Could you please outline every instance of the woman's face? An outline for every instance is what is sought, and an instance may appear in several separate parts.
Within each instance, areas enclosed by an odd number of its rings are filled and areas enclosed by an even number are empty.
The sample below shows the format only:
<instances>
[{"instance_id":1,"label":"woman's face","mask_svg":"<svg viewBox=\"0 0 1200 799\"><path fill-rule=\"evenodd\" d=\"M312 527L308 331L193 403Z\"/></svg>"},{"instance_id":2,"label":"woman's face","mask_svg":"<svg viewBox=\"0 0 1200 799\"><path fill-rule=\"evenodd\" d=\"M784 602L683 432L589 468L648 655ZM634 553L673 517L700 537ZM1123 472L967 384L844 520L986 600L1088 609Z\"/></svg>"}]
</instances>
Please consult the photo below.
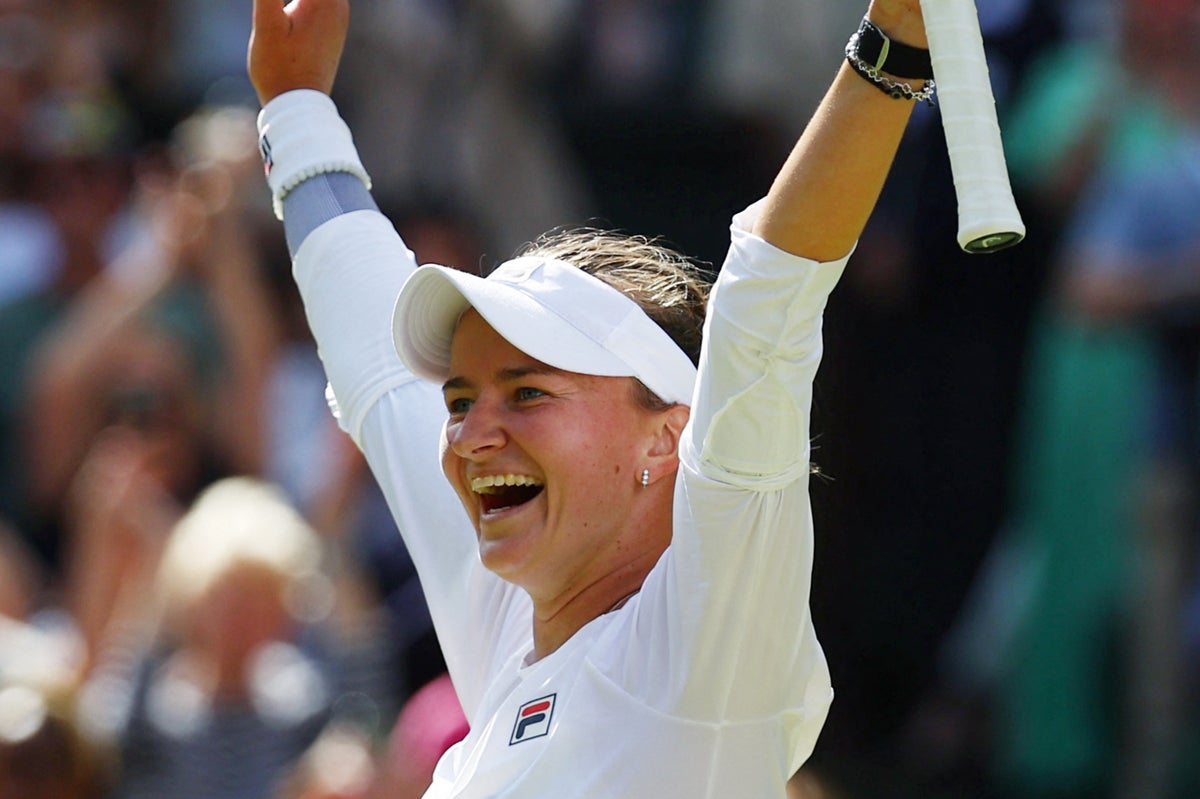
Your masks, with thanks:
<instances>
[{"instance_id":1,"label":"woman's face","mask_svg":"<svg viewBox=\"0 0 1200 799\"><path fill-rule=\"evenodd\" d=\"M565 596L629 562L643 558L654 538L638 528L639 504L649 500L638 479L661 423L659 414L644 409L633 400L631 378L585 376L552 368L514 348L471 309L463 317L452 340L450 378L443 389L449 417L444 428L442 466L476 527L483 564L501 577L525 588L537 600Z\"/></svg>"}]
</instances>

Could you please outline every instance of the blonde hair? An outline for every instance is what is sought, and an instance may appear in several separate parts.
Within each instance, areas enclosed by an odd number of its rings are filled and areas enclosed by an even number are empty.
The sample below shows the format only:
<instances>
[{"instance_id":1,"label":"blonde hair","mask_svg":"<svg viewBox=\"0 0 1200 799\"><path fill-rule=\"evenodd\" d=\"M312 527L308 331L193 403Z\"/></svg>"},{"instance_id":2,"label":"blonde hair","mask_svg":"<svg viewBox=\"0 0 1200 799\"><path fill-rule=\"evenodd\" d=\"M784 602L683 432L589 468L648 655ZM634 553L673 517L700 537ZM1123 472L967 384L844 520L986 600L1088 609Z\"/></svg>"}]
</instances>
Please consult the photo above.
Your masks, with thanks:
<instances>
[{"instance_id":1,"label":"blonde hair","mask_svg":"<svg viewBox=\"0 0 1200 799\"><path fill-rule=\"evenodd\" d=\"M298 580L316 571L320 560L320 544L318 535L277 486L255 478L235 477L217 481L205 489L175 526L165 549L158 573L160 595L168 611L178 611L191 606L234 569L245 566L259 567L288 581Z\"/></svg>"},{"instance_id":2,"label":"blonde hair","mask_svg":"<svg viewBox=\"0 0 1200 799\"><path fill-rule=\"evenodd\" d=\"M657 324L669 335L694 364L698 364L706 306L712 277L686 256L662 244L660 240L594 228L582 227L551 230L523 248L520 254L550 258L569 263L605 282L627 295Z\"/></svg>"}]
</instances>

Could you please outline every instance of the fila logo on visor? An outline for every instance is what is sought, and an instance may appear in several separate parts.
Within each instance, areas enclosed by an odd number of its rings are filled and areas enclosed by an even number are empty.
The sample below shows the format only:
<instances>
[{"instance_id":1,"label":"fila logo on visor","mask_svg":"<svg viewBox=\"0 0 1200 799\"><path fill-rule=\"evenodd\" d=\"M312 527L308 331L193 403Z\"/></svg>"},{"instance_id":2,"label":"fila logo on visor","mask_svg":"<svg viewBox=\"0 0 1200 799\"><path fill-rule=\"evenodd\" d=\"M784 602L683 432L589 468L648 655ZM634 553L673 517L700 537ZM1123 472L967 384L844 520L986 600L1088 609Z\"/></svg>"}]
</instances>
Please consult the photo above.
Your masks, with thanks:
<instances>
[{"instance_id":1,"label":"fila logo on visor","mask_svg":"<svg viewBox=\"0 0 1200 799\"><path fill-rule=\"evenodd\" d=\"M509 746L548 735L556 698L556 693L547 696L527 702L518 711Z\"/></svg>"}]
</instances>

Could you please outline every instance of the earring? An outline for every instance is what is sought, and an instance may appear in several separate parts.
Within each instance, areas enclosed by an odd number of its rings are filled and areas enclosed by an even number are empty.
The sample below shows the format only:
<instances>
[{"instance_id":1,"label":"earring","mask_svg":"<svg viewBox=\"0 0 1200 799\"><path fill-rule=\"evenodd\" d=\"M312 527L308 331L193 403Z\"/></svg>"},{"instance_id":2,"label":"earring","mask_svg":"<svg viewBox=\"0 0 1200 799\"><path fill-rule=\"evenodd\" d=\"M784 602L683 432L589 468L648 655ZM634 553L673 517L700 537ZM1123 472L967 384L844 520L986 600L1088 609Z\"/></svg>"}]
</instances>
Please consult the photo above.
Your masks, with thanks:
<instances>
[{"instance_id":1,"label":"earring","mask_svg":"<svg viewBox=\"0 0 1200 799\"><path fill-rule=\"evenodd\" d=\"M641 473L641 485L646 488L650 482L650 469L644 468Z\"/></svg>"}]
</instances>

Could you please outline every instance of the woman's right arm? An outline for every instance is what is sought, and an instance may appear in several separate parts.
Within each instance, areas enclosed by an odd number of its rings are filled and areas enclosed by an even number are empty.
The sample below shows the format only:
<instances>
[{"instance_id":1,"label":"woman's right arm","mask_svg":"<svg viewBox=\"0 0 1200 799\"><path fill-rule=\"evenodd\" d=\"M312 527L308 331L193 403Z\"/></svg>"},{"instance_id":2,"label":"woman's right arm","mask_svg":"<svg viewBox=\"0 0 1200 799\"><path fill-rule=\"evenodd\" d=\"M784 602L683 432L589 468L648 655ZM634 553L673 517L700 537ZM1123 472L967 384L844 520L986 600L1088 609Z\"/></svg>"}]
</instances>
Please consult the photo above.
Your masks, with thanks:
<instances>
[{"instance_id":1,"label":"woman's right arm","mask_svg":"<svg viewBox=\"0 0 1200 799\"><path fill-rule=\"evenodd\" d=\"M348 22L345 0L295 0L284 9L277 0L256 0L247 67L264 108L259 118L260 140L276 211L283 218L297 283L331 388L331 402L342 426L362 449L397 521L418 571L446 658L466 708L471 706L474 675L465 670L482 662L477 628L469 623L493 584L478 566L474 534L458 500L441 473L438 442L445 411L439 389L404 370L391 341L391 314L401 285L416 267L415 257L375 205L349 132L329 97Z\"/></svg>"}]
</instances>

